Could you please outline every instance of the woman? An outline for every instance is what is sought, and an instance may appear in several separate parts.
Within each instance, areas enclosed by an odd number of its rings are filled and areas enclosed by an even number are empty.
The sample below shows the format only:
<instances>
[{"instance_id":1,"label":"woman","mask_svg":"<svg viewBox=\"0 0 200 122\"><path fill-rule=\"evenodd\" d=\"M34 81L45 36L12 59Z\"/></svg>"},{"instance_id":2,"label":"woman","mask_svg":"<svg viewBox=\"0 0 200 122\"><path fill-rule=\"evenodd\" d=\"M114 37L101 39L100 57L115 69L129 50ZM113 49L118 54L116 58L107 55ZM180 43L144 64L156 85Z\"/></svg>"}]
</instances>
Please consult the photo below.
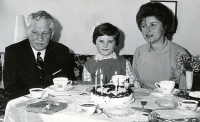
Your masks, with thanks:
<instances>
[{"instance_id":1,"label":"woman","mask_svg":"<svg viewBox=\"0 0 200 122\"><path fill-rule=\"evenodd\" d=\"M185 80L183 74L179 79L180 73L176 68L176 56L178 53L187 54L187 52L180 46L168 40L166 37L172 25L173 19L173 15L171 11L164 5L160 3L156 2L150 2L141 6L137 14L136 18L137 24L144 38L148 43L145 44L138 47L135 52L134 56L133 67L134 72L137 76L137 77L140 82L142 87L150 88L151 89L155 89L155 82L158 82L162 80L171 80L176 81L177 84L179 84L179 89L186 89Z\"/></svg>"}]
</instances>

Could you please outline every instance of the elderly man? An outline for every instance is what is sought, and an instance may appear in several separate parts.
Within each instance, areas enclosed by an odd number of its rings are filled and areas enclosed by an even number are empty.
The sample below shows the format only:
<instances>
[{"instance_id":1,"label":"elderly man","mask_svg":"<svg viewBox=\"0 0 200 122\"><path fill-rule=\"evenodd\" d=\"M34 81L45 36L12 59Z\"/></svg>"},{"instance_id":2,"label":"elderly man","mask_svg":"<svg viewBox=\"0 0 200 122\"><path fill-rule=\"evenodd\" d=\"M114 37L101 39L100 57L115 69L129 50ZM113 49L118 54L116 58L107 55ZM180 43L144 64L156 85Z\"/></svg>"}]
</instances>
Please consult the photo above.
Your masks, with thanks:
<instances>
[{"instance_id":1,"label":"elderly man","mask_svg":"<svg viewBox=\"0 0 200 122\"><path fill-rule=\"evenodd\" d=\"M4 100L2 103L6 104L9 100L22 96L29 93L29 88L39 88L37 87L43 88L47 87L53 84L52 79L56 77L68 77L70 80L72 71L69 65L69 51L68 47L56 42L51 41L53 35L55 31L55 22L51 15L44 11L38 11L38 12L30 14L27 21L28 22L27 29L27 34L28 38L18 43L10 45L11 46L6 47L5 52L5 59L3 73L3 77L4 85L5 89L3 93Z\"/></svg>"}]
</instances>

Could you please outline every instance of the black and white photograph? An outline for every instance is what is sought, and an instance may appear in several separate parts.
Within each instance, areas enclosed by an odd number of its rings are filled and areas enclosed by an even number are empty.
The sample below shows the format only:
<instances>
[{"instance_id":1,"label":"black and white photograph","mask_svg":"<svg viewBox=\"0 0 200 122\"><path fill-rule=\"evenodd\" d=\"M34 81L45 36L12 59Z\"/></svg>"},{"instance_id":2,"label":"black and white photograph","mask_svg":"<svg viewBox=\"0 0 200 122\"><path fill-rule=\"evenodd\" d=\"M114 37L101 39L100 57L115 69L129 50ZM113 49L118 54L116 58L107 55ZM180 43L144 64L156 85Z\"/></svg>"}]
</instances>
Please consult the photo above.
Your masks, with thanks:
<instances>
[{"instance_id":1,"label":"black and white photograph","mask_svg":"<svg viewBox=\"0 0 200 122\"><path fill-rule=\"evenodd\" d=\"M200 40L199 36L200 32L200 1L198 0L0 0L0 112L0 122L97 122L200 122Z\"/></svg>"}]
</instances>

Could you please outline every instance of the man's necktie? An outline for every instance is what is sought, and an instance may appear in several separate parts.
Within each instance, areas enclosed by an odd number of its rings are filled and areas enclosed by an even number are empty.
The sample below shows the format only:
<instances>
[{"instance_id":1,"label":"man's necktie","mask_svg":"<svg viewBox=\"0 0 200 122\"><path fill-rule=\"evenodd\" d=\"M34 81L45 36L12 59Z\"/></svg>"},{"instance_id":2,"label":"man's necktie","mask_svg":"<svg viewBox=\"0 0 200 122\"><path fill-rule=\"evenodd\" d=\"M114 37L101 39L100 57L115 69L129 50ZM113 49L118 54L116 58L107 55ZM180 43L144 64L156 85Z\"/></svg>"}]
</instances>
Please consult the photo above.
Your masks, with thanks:
<instances>
[{"instance_id":1,"label":"man's necktie","mask_svg":"<svg viewBox=\"0 0 200 122\"><path fill-rule=\"evenodd\" d=\"M39 51L37 54L37 66L39 71L40 77L41 78L42 77L43 65L43 59L40 57L41 53Z\"/></svg>"}]
</instances>

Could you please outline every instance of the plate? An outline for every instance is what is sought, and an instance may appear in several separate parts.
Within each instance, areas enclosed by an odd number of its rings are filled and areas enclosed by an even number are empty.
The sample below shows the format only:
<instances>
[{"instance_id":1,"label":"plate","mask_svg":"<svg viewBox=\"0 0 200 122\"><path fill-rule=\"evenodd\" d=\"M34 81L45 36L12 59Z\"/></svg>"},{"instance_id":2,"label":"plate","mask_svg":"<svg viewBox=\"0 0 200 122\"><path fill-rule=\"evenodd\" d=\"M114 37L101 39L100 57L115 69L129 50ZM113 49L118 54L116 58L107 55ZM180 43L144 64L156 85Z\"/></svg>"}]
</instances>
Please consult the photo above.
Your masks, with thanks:
<instances>
[{"instance_id":1,"label":"plate","mask_svg":"<svg viewBox=\"0 0 200 122\"><path fill-rule=\"evenodd\" d=\"M172 95L180 93L180 90L178 89L174 89L171 94L164 94L165 95ZM158 89L153 89L155 90L151 93L154 94L158 94L156 93L160 94L163 94L162 91L161 90L157 88Z\"/></svg>"},{"instance_id":2,"label":"plate","mask_svg":"<svg viewBox=\"0 0 200 122\"><path fill-rule=\"evenodd\" d=\"M131 100L131 101L123 103L124 105L131 104L135 102L135 98L133 97Z\"/></svg>"},{"instance_id":3,"label":"plate","mask_svg":"<svg viewBox=\"0 0 200 122\"><path fill-rule=\"evenodd\" d=\"M134 103L136 99L134 97L128 102L118 104L114 104L104 103L100 103L94 102L97 104L102 108L106 108L119 107L123 107L130 106L130 104Z\"/></svg>"},{"instance_id":4,"label":"plate","mask_svg":"<svg viewBox=\"0 0 200 122\"><path fill-rule=\"evenodd\" d=\"M196 100L200 102L200 91L194 91L190 92L188 96L190 98L188 99Z\"/></svg>"},{"instance_id":5,"label":"plate","mask_svg":"<svg viewBox=\"0 0 200 122\"><path fill-rule=\"evenodd\" d=\"M52 85L48 87L50 89L56 92L65 92L73 89L75 87L73 85L69 85L67 88L66 87L64 91L58 91L56 90L56 86L54 85Z\"/></svg>"},{"instance_id":6,"label":"plate","mask_svg":"<svg viewBox=\"0 0 200 122\"><path fill-rule=\"evenodd\" d=\"M150 95L151 93L151 91L147 89L141 88L134 89L136 88L132 89L134 91L133 94L134 92L134 97L137 98L142 98Z\"/></svg>"},{"instance_id":7,"label":"plate","mask_svg":"<svg viewBox=\"0 0 200 122\"><path fill-rule=\"evenodd\" d=\"M89 115L84 112L86 111L77 111L75 112L81 115L92 116L96 116L101 114L102 112L103 111L99 109L95 109L97 110L93 113L95 114Z\"/></svg>"},{"instance_id":8,"label":"plate","mask_svg":"<svg viewBox=\"0 0 200 122\"><path fill-rule=\"evenodd\" d=\"M86 88L86 90L89 94L93 88L94 87L88 87L90 88Z\"/></svg>"},{"instance_id":9,"label":"plate","mask_svg":"<svg viewBox=\"0 0 200 122\"><path fill-rule=\"evenodd\" d=\"M173 98L165 98L156 100L155 103L158 107L165 107L176 108L178 106L178 102L183 101L181 100L185 100L183 98L175 97Z\"/></svg>"},{"instance_id":10,"label":"plate","mask_svg":"<svg viewBox=\"0 0 200 122\"><path fill-rule=\"evenodd\" d=\"M63 103L72 104L75 100L71 98L64 96L57 96L55 97L49 98L49 100L52 100Z\"/></svg>"},{"instance_id":11,"label":"plate","mask_svg":"<svg viewBox=\"0 0 200 122\"><path fill-rule=\"evenodd\" d=\"M120 108L118 107L115 107L111 108L105 108L104 111L105 113L112 117L126 117L132 115L134 115L136 111L136 110L129 107L124 107Z\"/></svg>"}]
</instances>

